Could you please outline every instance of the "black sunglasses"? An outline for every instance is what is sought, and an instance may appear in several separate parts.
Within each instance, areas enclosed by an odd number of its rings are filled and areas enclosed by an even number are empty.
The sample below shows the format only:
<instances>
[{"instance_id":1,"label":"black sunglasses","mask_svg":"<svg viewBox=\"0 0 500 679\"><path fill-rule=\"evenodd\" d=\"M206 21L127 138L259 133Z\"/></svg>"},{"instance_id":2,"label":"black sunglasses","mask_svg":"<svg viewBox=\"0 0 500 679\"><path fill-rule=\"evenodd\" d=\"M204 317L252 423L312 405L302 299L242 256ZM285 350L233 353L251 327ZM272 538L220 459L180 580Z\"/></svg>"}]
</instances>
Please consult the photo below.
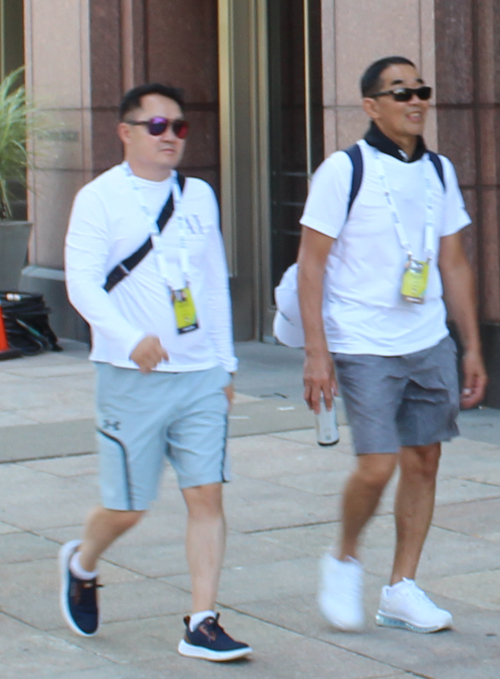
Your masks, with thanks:
<instances>
[{"instance_id":1,"label":"black sunglasses","mask_svg":"<svg viewBox=\"0 0 500 679\"><path fill-rule=\"evenodd\" d=\"M147 127L148 133L153 136L159 136L165 132L170 127L175 136L181 139L185 139L188 133L189 127L188 122L183 119L177 119L171 120L161 117L154 117L147 121L124 121L128 124L136 126L142 125Z\"/></svg>"},{"instance_id":2,"label":"black sunglasses","mask_svg":"<svg viewBox=\"0 0 500 679\"><path fill-rule=\"evenodd\" d=\"M409 102L414 94L421 100L429 100L432 95L432 87L423 85L417 88L402 87L391 90L383 91L369 96L369 98L375 98L388 95L392 96L395 101L400 102Z\"/></svg>"}]
</instances>

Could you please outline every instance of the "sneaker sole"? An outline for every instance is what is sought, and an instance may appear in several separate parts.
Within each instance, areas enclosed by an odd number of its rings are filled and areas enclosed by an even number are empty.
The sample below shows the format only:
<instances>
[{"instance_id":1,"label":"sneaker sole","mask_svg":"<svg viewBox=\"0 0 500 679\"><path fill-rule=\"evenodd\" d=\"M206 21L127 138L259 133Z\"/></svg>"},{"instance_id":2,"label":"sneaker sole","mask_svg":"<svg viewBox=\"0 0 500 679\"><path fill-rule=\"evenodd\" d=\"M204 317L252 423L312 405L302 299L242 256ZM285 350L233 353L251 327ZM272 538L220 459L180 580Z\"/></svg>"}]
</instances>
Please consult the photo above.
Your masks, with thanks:
<instances>
[{"instance_id":1,"label":"sneaker sole","mask_svg":"<svg viewBox=\"0 0 500 679\"><path fill-rule=\"evenodd\" d=\"M376 615L375 620L377 625L392 628L402 629L423 634L437 632L441 630L450 629L452 626L452 622L444 625L437 625L429 627L420 627L403 620L391 617L378 612Z\"/></svg>"},{"instance_id":2,"label":"sneaker sole","mask_svg":"<svg viewBox=\"0 0 500 679\"><path fill-rule=\"evenodd\" d=\"M318 596L317 602L320 611L324 618L328 622L337 629L343 632L347 632L358 633L364 631L364 621L359 622L354 624L347 624L332 616L327 605L323 603L321 596Z\"/></svg>"},{"instance_id":3,"label":"sneaker sole","mask_svg":"<svg viewBox=\"0 0 500 679\"><path fill-rule=\"evenodd\" d=\"M69 561L76 548L81 544L81 540L74 540L62 546L59 552L60 586L60 594L59 598L60 608L64 620L71 630L80 636L89 637L93 636L98 632L98 627L94 633L87 633L83 631L75 624L68 607L67 595L69 584L68 573L69 565Z\"/></svg>"},{"instance_id":4,"label":"sneaker sole","mask_svg":"<svg viewBox=\"0 0 500 679\"><path fill-rule=\"evenodd\" d=\"M230 651L215 651L199 646L189 644L184 640L180 640L178 647L178 651L182 656L208 660L214 662L226 662L242 658L247 656L253 652L251 648L247 647Z\"/></svg>"}]
</instances>

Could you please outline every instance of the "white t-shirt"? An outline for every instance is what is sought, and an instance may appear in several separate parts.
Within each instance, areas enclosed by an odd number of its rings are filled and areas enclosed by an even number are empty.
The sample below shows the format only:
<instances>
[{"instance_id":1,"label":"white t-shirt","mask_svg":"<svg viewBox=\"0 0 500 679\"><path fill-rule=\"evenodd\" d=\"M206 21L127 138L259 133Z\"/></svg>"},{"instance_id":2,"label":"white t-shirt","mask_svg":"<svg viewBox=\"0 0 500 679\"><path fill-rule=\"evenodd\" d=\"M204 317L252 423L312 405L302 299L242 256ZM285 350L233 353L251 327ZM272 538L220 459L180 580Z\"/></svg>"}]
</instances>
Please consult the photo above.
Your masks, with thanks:
<instances>
[{"instance_id":1,"label":"white t-shirt","mask_svg":"<svg viewBox=\"0 0 500 679\"><path fill-rule=\"evenodd\" d=\"M67 288L70 301L92 328L92 360L128 368L138 368L128 357L136 345L147 335L158 336L170 359L159 364L155 370L170 372L182 372L208 369L220 364L230 373L238 368L233 346L228 277L216 199L210 186L200 179L186 178L182 202L187 227L186 236L189 259L190 286L196 309L199 329L183 334L177 332L169 290L159 274L155 253L151 250L131 273L107 293L103 288L107 276L115 266L135 252L148 239L150 223L140 204L138 195L123 165L118 165L101 175L81 189L75 199L71 215L65 250ZM136 184L145 197L149 212L157 217L171 192L172 178L159 182L135 178ZM162 231L168 270L174 273L180 269L180 241L177 221L174 214Z\"/></svg>"},{"instance_id":2,"label":"white t-shirt","mask_svg":"<svg viewBox=\"0 0 500 679\"><path fill-rule=\"evenodd\" d=\"M440 238L455 233L470 223L452 164L447 158L441 156L446 187L445 191L434 166L429 168L435 229L435 254L430 264L428 287L423 305L404 301L400 293L401 281L407 255L398 238L380 177L376 168L375 149L363 141L359 142L363 157L363 180L347 221L346 216L353 171L352 162L345 152L336 152L324 161L315 174L301 220L302 224L335 239L328 257L324 284L328 300L325 330L330 351L350 354L401 355L418 351L435 345L448 334L438 262ZM418 161L407 163L387 154L380 153L389 188L416 260L424 260L425 184L425 163L430 163L426 154Z\"/></svg>"}]
</instances>

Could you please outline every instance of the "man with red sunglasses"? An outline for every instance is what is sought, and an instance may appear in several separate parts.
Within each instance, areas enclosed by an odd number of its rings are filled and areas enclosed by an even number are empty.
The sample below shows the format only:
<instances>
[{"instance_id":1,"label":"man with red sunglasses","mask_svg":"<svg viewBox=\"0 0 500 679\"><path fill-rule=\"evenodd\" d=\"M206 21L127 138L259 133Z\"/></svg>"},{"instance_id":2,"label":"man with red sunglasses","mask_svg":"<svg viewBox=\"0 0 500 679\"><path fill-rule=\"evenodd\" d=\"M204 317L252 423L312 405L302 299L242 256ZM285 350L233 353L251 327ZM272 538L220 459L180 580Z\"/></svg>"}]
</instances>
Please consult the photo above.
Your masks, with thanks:
<instances>
[{"instance_id":1,"label":"man with red sunglasses","mask_svg":"<svg viewBox=\"0 0 500 679\"><path fill-rule=\"evenodd\" d=\"M428 152L422 137L431 94L413 63L404 57L388 57L372 64L361 79L363 105L372 125L353 153L336 152L322 163L314 176L302 219L303 230L298 261L298 288L305 339L304 398L316 413L323 398L329 409L338 384L343 397L358 463L346 486L342 504L342 527L339 549L324 556L320 565L319 607L329 623L344 631L361 630L364 623L362 587L363 571L358 558L359 539L397 465L400 473L395 505L396 547L390 584L383 587L376 622L380 625L428 633L453 626L451 613L436 606L415 583L417 567L433 513L441 442L459 434L455 421L460 405L468 409L482 400L486 383L479 338L473 277L462 243L461 231L469 222L452 164L447 158ZM447 328L443 292L463 346L463 390L459 396L456 363L456 350Z\"/></svg>"},{"instance_id":2,"label":"man with red sunglasses","mask_svg":"<svg viewBox=\"0 0 500 679\"><path fill-rule=\"evenodd\" d=\"M121 101L118 134L124 146L124 161L87 184L75 198L66 241L66 277L69 299L92 328L91 360L95 362L97 377L96 397L102 503L88 515L82 540L71 540L60 549L60 603L63 617L72 630L82 636L94 636L99 626L97 561L103 552L121 535L138 523L156 496L164 460L168 459L175 471L188 511L186 549L192 589L192 613L184 619L185 635L177 648L182 655L216 661L226 661L247 656L252 650L247 644L233 640L220 625L214 611L225 546L225 523L222 501L222 483L230 479L226 448L227 416L233 393L232 377L237 367L233 344L228 278L215 196L209 185L200 179L182 177L176 170L182 158L188 130L181 91L158 84L135 87Z\"/></svg>"}]
</instances>

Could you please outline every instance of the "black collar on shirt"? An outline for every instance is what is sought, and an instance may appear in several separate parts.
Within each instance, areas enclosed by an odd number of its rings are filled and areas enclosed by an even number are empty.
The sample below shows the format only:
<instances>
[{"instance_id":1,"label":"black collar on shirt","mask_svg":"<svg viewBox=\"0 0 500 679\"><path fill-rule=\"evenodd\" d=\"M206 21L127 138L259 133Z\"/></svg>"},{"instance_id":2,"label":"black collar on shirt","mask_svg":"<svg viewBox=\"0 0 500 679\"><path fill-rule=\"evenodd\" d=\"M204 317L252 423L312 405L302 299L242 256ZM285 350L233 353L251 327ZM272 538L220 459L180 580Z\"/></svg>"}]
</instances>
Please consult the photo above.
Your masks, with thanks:
<instances>
[{"instance_id":1,"label":"black collar on shirt","mask_svg":"<svg viewBox=\"0 0 500 679\"><path fill-rule=\"evenodd\" d=\"M385 135L377 126L373 120L364 138L369 145L376 148L383 153L394 157L403 162L411 163L420 160L427 150L423 138L419 135L417 138L417 144L414 152L411 158L408 158L407 154L394 142Z\"/></svg>"}]
</instances>

